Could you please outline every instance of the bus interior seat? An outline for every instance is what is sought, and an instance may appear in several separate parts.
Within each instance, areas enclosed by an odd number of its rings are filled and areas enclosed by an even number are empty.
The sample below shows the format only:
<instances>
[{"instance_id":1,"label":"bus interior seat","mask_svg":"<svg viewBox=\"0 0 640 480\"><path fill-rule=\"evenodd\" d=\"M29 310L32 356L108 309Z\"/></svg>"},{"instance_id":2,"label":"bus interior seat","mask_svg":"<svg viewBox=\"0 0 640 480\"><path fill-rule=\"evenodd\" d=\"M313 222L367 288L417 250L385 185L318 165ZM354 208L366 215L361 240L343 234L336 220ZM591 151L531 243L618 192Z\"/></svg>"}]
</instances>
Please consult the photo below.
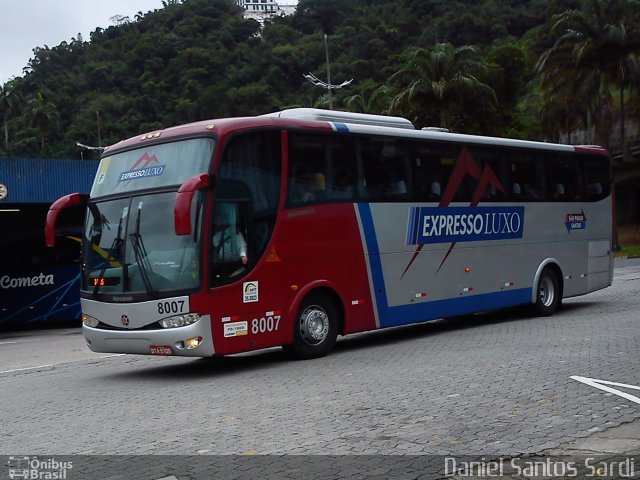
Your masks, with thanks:
<instances>
[{"instance_id":1,"label":"bus interior seat","mask_svg":"<svg viewBox=\"0 0 640 480\"><path fill-rule=\"evenodd\" d=\"M603 191L600 183L592 183L594 184L589 184L587 188L588 190L588 195L591 197L596 197L601 195Z\"/></svg>"},{"instance_id":2,"label":"bus interior seat","mask_svg":"<svg viewBox=\"0 0 640 480\"><path fill-rule=\"evenodd\" d=\"M487 188L483 197L484 200L493 200L495 199L497 194L495 185L491 184L490 183L487 187Z\"/></svg>"},{"instance_id":3,"label":"bus interior seat","mask_svg":"<svg viewBox=\"0 0 640 480\"><path fill-rule=\"evenodd\" d=\"M402 195L407 193L407 189L404 180L399 180L390 184L390 193L394 195Z\"/></svg>"},{"instance_id":4,"label":"bus interior seat","mask_svg":"<svg viewBox=\"0 0 640 480\"><path fill-rule=\"evenodd\" d=\"M441 196L441 186L439 182L432 182L431 186L430 195L432 200L439 200Z\"/></svg>"},{"instance_id":5,"label":"bus interior seat","mask_svg":"<svg viewBox=\"0 0 640 480\"><path fill-rule=\"evenodd\" d=\"M522 193L520 185L518 182L514 182L512 186L512 193L514 198L520 198Z\"/></svg>"}]
</instances>

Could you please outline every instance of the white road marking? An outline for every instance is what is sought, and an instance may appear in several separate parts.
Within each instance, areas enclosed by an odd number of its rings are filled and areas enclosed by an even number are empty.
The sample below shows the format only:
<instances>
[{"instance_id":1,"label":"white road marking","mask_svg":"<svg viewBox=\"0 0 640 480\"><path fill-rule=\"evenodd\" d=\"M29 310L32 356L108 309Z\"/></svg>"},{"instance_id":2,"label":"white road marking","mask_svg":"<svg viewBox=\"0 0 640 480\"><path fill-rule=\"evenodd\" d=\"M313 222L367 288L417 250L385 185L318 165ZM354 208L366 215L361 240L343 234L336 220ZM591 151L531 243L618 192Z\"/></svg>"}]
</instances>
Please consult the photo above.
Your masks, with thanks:
<instances>
[{"instance_id":1,"label":"white road marking","mask_svg":"<svg viewBox=\"0 0 640 480\"><path fill-rule=\"evenodd\" d=\"M31 340L18 340L4 341L0 341L0 345L11 344L13 344L28 343L33 340L29 339Z\"/></svg>"},{"instance_id":2,"label":"white road marking","mask_svg":"<svg viewBox=\"0 0 640 480\"><path fill-rule=\"evenodd\" d=\"M636 403L640 405L640 398L623 391L607 386L608 385L631 389L634 390L640 390L640 386L637 386L626 384L578 376L570 376L571 379L584 383L591 386L616 395Z\"/></svg>"},{"instance_id":3,"label":"white road marking","mask_svg":"<svg viewBox=\"0 0 640 480\"><path fill-rule=\"evenodd\" d=\"M55 366L62 365L66 365L88 361L92 361L94 359L84 359L68 362L63 362L55 364L47 364L36 366L13 369L0 371L0 375L5 374L18 372L48 368ZM115 354L111 355L108 355L96 357L96 359L103 359L117 357L125 355L126 354Z\"/></svg>"},{"instance_id":4,"label":"white road marking","mask_svg":"<svg viewBox=\"0 0 640 480\"><path fill-rule=\"evenodd\" d=\"M0 374L11 373L22 371L25 371L38 369L51 367L54 365L50 364L45 364L47 365L43 365L31 367L27 367L8 370L2 371L0 371Z\"/></svg>"}]
</instances>

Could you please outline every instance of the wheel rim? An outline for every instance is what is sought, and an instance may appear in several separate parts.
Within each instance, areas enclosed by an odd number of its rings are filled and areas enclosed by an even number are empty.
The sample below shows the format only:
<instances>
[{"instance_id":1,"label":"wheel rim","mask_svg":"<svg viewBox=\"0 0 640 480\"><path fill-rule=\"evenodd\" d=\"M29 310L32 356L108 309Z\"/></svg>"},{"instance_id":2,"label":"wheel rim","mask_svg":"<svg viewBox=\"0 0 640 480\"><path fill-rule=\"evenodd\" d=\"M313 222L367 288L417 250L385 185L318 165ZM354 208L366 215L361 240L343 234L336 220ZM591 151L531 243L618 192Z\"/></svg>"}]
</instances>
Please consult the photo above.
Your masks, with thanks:
<instances>
[{"instance_id":1,"label":"wheel rim","mask_svg":"<svg viewBox=\"0 0 640 480\"><path fill-rule=\"evenodd\" d=\"M310 306L303 311L299 319L299 326L301 337L308 345L316 345L323 342L326 339L329 332L329 318L325 310L321 306L313 305L315 306Z\"/></svg>"},{"instance_id":2,"label":"wheel rim","mask_svg":"<svg viewBox=\"0 0 640 480\"><path fill-rule=\"evenodd\" d=\"M539 298L541 302L545 307L549 307L553 304L555 296L555 292L554 285L552 280L549 276L545 276L540 280L539 289Z\"/></svg>"}]
</instances>

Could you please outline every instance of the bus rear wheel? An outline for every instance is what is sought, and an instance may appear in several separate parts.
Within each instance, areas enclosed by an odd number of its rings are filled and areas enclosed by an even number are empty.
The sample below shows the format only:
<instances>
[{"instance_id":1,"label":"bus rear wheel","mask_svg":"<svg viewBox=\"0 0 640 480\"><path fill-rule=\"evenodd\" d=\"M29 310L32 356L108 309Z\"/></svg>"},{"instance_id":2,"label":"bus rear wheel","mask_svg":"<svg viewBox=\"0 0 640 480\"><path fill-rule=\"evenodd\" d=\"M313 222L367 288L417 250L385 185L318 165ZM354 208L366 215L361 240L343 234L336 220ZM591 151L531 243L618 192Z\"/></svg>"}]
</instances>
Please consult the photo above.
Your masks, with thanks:
<instances>
[{"instance_id":1,"label":"bus rear wheel","mask_svg":"<svg viewBox=\"0 0 640 480\"><path fill-rule=\"evenodd\" d=\"M321 357L326 355L336 342L338 330L338 314L334 302L325 295L318 293L312 293L304 299L295 318L293 343L283 348L286 352L299 359L308 359Z\"/></svg>"},{"instance_id":2,"label":"bus rear wheel","mask_svg":"<svg viewBox=\"0 0 640 480\"><path fill-rule=\"evenodd\" d=\"M536 290L536 301L534 305L534 309L537 315L542 316L550 316L557 311L561 302L561 296L558 277L553 270L549 268L545 268L541 273L538 282Z\"/></svg>"}]
</instances>

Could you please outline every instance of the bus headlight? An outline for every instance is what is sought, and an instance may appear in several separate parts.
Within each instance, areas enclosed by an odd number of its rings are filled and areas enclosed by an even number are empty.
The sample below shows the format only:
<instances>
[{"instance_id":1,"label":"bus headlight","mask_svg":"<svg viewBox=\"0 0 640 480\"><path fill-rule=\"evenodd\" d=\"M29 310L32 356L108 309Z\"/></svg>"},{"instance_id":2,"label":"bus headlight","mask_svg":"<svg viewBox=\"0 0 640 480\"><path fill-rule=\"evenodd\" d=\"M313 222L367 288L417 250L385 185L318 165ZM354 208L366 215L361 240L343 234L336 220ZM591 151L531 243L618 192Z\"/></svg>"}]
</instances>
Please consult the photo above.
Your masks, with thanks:
<instances>
[{"instance_id":1,"label":"bus headlight","mask_svg":"<svg viewBox=\"0 0 640 480\"><path fill-rule=\"evenodd\" d=\"M165 318L159 321L160 325L164 328L173 328L185 326L195 323L200 319L200 315L197 313L187 313L189 314L178 315L170 317Z\"/></svg>"},{"instance_id":2,"label":"bus headlight","mask_svg":"<svg viewBox=\"0 0 640 480\"><path fill-rule=\"evenodd\" d=\"M99 323L99 320L86 314L82 314L82 321L85 326L92 327L97 327Z\"/></svg>"}]
</instances>

